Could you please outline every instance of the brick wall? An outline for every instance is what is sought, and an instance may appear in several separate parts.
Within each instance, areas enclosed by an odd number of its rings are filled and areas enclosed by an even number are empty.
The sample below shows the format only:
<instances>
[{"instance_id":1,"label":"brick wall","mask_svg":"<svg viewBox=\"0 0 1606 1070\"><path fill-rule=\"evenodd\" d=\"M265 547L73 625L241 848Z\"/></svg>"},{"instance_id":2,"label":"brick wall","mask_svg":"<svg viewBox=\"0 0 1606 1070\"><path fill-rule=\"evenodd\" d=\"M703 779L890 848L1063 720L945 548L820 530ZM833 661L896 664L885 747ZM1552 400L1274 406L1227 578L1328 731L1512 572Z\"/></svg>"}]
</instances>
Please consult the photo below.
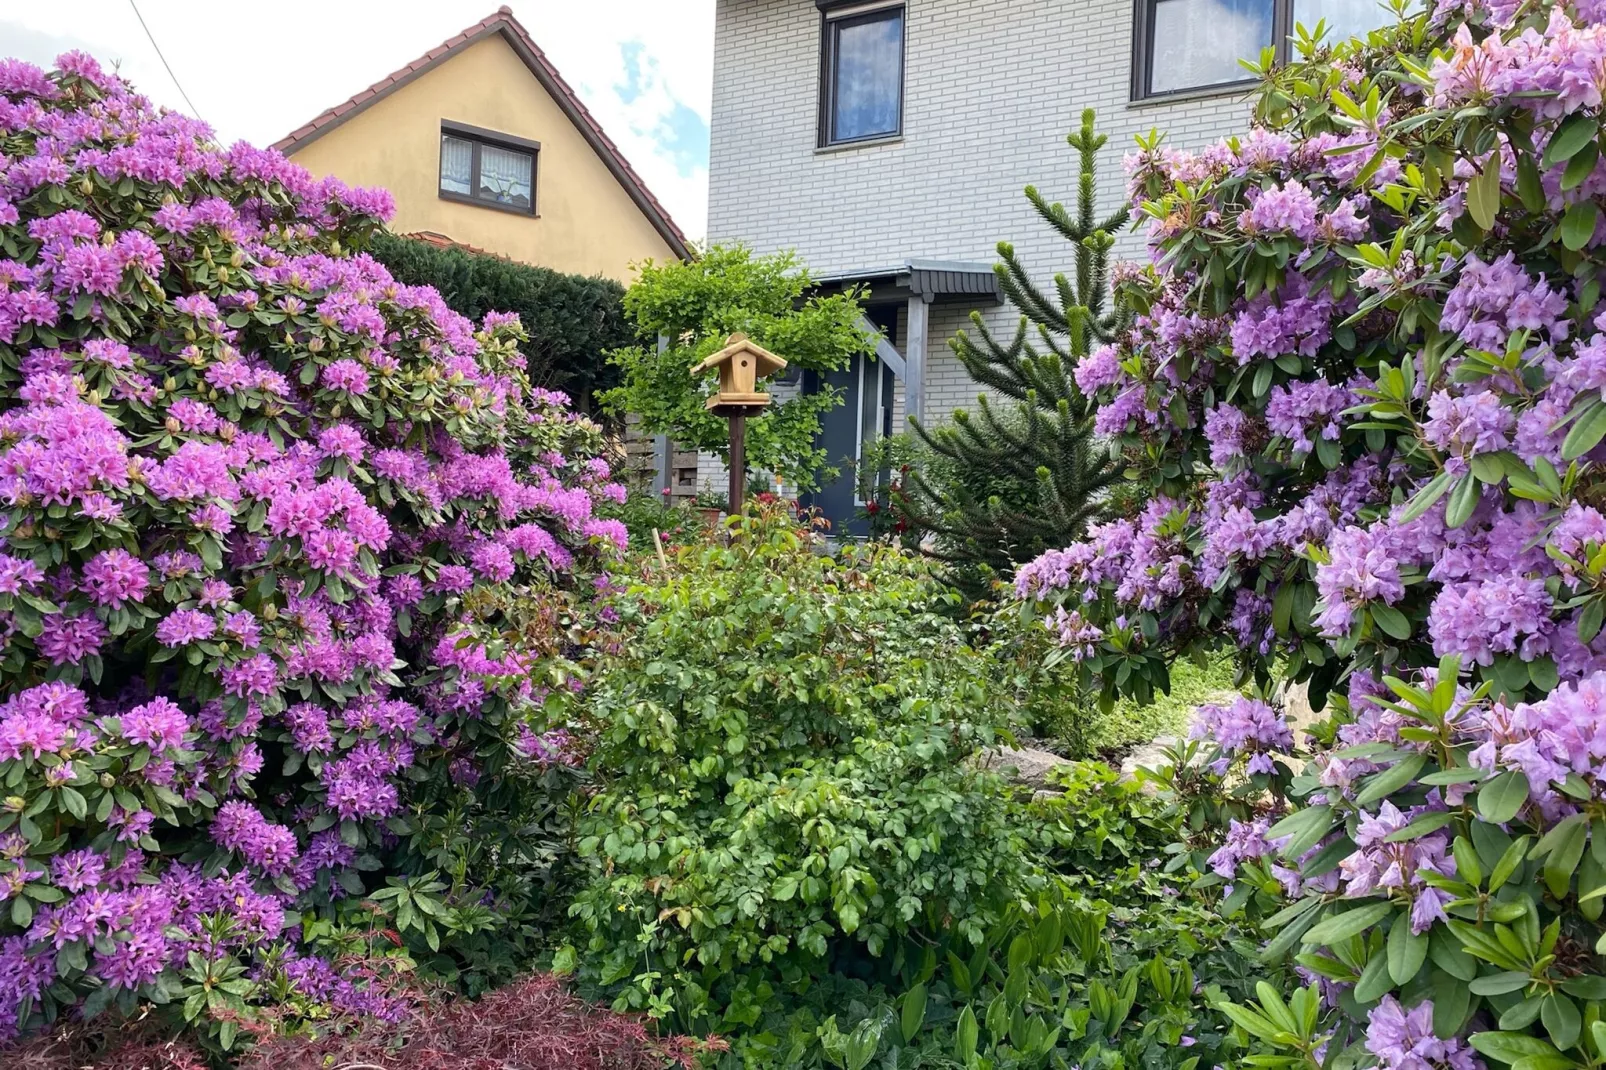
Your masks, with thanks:
<instances>
[{"instance_id":1,"label":"brick wall","mask_svg":"<svg viewBox=\"0 0 1606 1070\"><path fill-rule=\"evenodd\" d=\"M819 151L816 146L821 16L813 0L717 0L710 173L710 239L747 242L762 252L794 247L813 271L824 272L880 267L913 258L993 262L997 241L1010 240L1026 263L1044 278L1073 266L1069 249L1039 221L1020 191L1032 183L1052 199L1074 200L1077 161L1064 139L1088 105L1098 110L1099 128L1110 136L1101 161L1103 201L1112 208L1124 183L1120 163L1136 133L1162 128L1173 146L1195 147L1247 127L1248 105L1240 94L1161 103L1129 103L1133 0L907 0L904 138L898 143ZM968 309L933 307L926 373L928 419L974 403L977 389L948 349L947 339L967 321ZM987 311L989 328L1011 333L1016 315L1006 308ZM1130 232L1118 240L1119 255L1142 256L1142 237Z\"/></svg>"}]
</instances>

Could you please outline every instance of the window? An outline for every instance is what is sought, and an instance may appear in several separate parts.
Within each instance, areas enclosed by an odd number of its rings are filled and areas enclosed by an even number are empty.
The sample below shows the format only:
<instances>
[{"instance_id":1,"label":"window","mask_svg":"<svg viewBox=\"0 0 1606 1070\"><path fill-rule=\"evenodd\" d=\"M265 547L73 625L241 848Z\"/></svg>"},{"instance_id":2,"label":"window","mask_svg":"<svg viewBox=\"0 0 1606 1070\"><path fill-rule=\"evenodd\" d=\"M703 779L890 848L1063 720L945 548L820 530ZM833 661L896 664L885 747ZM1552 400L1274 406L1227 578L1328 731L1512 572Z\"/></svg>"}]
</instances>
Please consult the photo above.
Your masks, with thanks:
<instances>
[{"instance_id":1,"label":"window","mask_svg":"<svg viewBox=\"0 0 1606 1070\"><path fill-rule=\"evenodd\" d=\"M820 139L821 147L896 136L902 131L905 6L859 6L834 5L825 11L822 53Z\"/></svg>"},{"instance_id":2,"label":"window","mask_svg":"<svg viewBox=\"0 0 1606 1070\"><path fill-rule=\"evenodd\" d=\"M888 473L879 472L866 476L865 463L879 440L890 433L893 398L893 377L889 367L862 356L856 358L858 414L855 451L854 500L856 505L866 505L864 494L880 486Z\"/></svg>"},{"instance_id":3,"label":"window","mask_svg":"<svg viewBox=\"0 0 1606 1070\"><path fill-rule=\"evenodd\" d=\"M1251 79L1239 61L1257 61L1263 49L1276 44L1278 61L1288 60L1289 40L1297 24L1313 30L1319 21L1327 22L1326 40L1332 42L1387 24L1394 16L1375 0L1135 0L1133 99L1138 99L1237 84Z\"/></svg>"},{"instance_id":4,"label":"window","mask_svg":"<svg viewBox=\"0 0 1606 1070\"><path fill-rule=\"evenodd\" d=\"M450 122L442 122L439 193L441 197L531 215L535 214L535 175L540 143Z\"/></svg>"}]
</instances>

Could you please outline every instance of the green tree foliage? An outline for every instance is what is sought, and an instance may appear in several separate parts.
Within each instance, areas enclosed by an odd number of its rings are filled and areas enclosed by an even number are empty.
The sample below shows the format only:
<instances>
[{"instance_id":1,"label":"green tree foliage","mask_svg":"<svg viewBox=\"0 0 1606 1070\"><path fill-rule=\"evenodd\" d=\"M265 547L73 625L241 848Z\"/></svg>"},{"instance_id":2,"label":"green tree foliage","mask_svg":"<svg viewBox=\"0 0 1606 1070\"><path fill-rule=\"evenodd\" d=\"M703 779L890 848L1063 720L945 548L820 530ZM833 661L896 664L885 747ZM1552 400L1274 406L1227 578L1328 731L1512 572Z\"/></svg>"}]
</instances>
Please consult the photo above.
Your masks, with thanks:
<instances>
[{"instance_id":1,"label":"green tree foliage","mask_svg":"<svg viewBox=\"0 0 1606 1070\"><path fill-rule=\"evenodd\" d=\"M591 763L598 790L579 828L581 854L591 860L592 879L571 908L587 937L581 979L621 987L617 1005L720 1033L749 1026L776 987L800 988L839 969L885 975L893 952L912 934L977 944L1024 879L1022 835L1005 826L1007 794L995 774L969 767L964 759L991 739L992 702L984 659L933 603L951 597L919 558L879 544L821 555L779 506L733 521L729 540L680 551L667 572L635 590L619 611L635 639L600 671L589 696L598 736Z\"/></svg>"},{"instance_id":2,"label":"green tree foliage","mask_svg":"<svg viewBox=\"0 0 1606 1070\"><path fill-rule=\"evenodd\" d=\"M874 340L859 324L863 313L855 294L809 295L811 279L792 252L759 257L743 246L712 247L694 262L645 263L638 281L625 294L625 309L644 343L615 351L610 358L622 373L622 383L602 396L605 407L614 414L637 413L648 433L669 435L684 446L727 455L728 422L704 409L717 377L712 370L695 378L690 370L739 331L787 360L791 369L826 372L847 367L854 356L873 354ZM811 490L827 474L825 451L817 443L821 415L841 402L840 392L829 388L773 403L764 414L747 420L746 455L749 468L773 471L795 486ZM670 343L661 353L651 341L661 336Z\"/></svg>"},{"instance_id":3,"label":"green tree foliage","mask_svg":"<svg viewBox=\"0 0 1606 1070\"><path fill-rule=\"evenodd\" d=\"M1075 214L1029 185L1024 193L1043 220L1074 248L1075 276L1055 275L1051 294L1037 286L1009 243L999 243L996 272L1006 298L1022 314L1012 339L996 339L973 313L976 336L961 330L949 344L972 378L1016 404L1000 407L981 394L974 413L959 409L947 423L932 427L911 421L930 459L913 465L891 494L891 507L918 532L936 534L939 554L957 563L1005 572L1015 563L1075 540L1104 507L1104 491L1119 480L1122 470L1093 436L1092 406L1073 380L1074 365L1097 344L1111 341L1127 317L1124 307L1109 300L1108 262L1114 234L1127 224L1131 212L1125 205L1101 221L1095 215L1097 153L1108 139L1095 132L1093 110L1083 111L1081 127L1066 138L1081 162Z\"/></svg>"},{"instance_id":4,"label":"green tree foliage","mask_svg":"<svg viewBox=\"0 0 1606 1070\"><path fill-rule=\"evenodd\" d=\"M373 236L366 249L403 284L435 286L451 309L478 322L489 311L517 312L530 339L520 345L533 385L567 392L580 410L591 411L594 395L617 384L619 374L604 355L635 340L623 308L624 287L612 279L573 275L459 248L444 248L419 240L381 231Z\"/></svg>"}]
</instances>

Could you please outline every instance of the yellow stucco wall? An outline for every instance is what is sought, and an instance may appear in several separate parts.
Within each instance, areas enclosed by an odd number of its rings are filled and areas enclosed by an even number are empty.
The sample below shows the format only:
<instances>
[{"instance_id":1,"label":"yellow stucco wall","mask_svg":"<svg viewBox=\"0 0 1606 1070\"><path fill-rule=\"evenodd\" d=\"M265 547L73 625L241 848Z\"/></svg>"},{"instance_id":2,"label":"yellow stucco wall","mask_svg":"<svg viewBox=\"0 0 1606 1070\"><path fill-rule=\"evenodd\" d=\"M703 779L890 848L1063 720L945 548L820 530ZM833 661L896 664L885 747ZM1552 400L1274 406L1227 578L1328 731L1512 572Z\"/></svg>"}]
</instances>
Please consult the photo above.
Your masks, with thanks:
<instances>
[{"instance_id":1,"label":"yellow stucco wall","mask_svg":"<svg viewBox=\"0 0 1606 1070\"><path fill-rule=\"evenodd\" d=\"M527 263L588 275L599 274L628 283L633 261L673 259L674 253L580 133L503 38L494 35L467 48L294 153L292 158L318 176L334 174L353 186L383 186L392 192L398 209L390 227L398 233L428 230ZM438 195L440 133L443 118L540 142L536 197L538 218L440 199Z\"/></svg>"}]
</instances>

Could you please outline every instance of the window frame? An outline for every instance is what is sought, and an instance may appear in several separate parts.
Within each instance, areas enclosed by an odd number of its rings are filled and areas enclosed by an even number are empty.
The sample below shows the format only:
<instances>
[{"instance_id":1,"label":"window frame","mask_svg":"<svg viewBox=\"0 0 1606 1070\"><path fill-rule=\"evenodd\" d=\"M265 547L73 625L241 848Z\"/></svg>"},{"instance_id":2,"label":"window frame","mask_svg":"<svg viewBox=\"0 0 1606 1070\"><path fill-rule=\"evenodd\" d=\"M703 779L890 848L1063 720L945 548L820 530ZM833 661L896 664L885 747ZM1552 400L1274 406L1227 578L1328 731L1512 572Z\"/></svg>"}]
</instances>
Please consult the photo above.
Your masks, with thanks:
<instances>
[{"instance_id":1,"label":"window frame","mask_svg":"<svg viewBox=\"0 0 1606 1070\"><path fill-rule=\"evenodd\" d=\"M903 0L868 0L816 0L821 15L820 62L816 148L833 149L893 141L903 138L907 82L908 26L908 4ZM894 13L899 17L901 39L896 128L890 132L881 132L854 138L833 138L836 88L835 77L839 31L843 25L883 18Z\"/></svg>"},{"instance_id":2,"label":"window frame","mask_svg":"<svg viewBox=\"0 0 1606 1070\"><path fill-rule=\"evenodd\" d=\"M441 171L441 152L437 150L437 191L440 199L519 215L528 218L538 218L540 142L449 120L441 120L441 138L451 137L471 143L470 180L471 191L479 189L482 149L487 146L528 156L531 161L531 202L528 208L487 199L473 193L465 194L443 187L444 176Z\"/></svg>"},{"instance_id":3,"label":"window frame","mask_svg":"<svg viewBox=\"0 0 1606 1070\"><path fill-rule=\"evenodd\" d=\"M1161 0L1133 0L1133 35L1130 101L1134 103L1232 93L1256 84L1257 80L1246 72L1244 77L1236 80L1161 91L1152 91L1152 63L1154 40L1154 13ZM1290 41L1296 26L1294 11L1296 0L1272 0L1272 45L1275 50L1275 62L1280 65L1288 63L1291 55Z\"/></svg>"}]
</instances>

